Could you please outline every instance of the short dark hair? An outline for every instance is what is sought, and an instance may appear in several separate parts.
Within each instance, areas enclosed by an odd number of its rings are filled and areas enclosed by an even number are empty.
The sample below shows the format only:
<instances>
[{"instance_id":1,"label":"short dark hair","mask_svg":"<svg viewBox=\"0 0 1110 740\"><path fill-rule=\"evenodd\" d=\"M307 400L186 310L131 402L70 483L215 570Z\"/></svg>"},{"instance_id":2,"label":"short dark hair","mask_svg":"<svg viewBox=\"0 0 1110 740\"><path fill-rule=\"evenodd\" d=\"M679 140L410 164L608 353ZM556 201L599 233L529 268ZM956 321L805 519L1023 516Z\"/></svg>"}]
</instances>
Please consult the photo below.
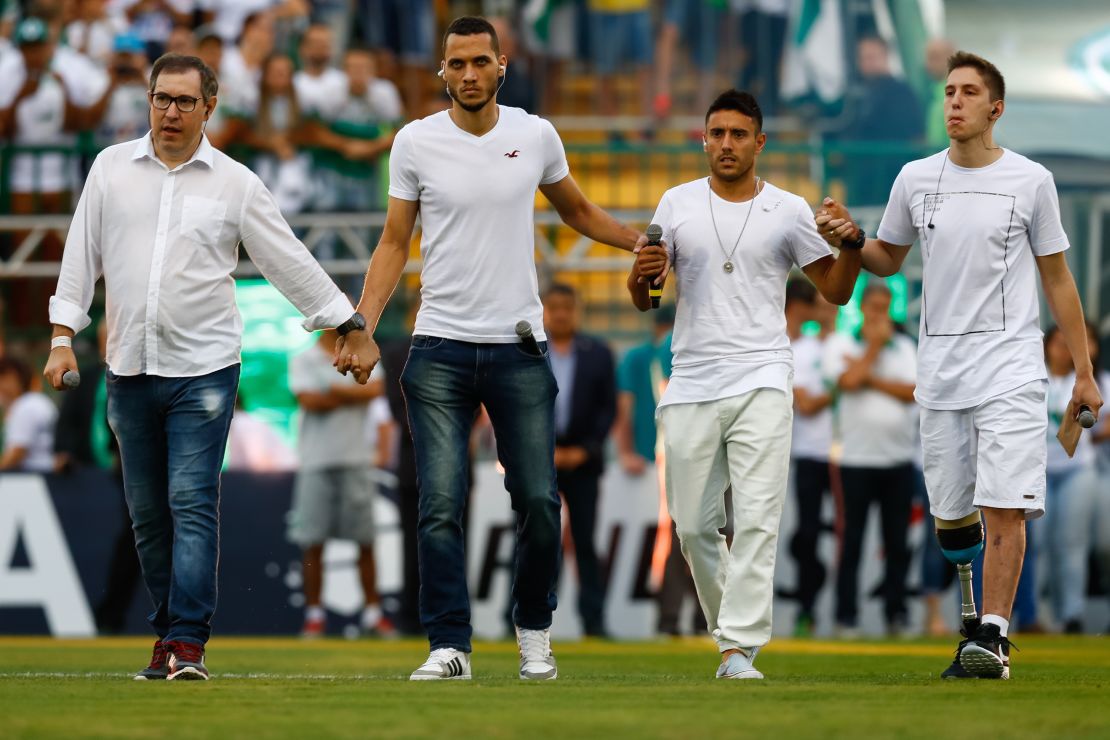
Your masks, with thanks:
<instances>
[{"instance_id":1,"label":"short dark hair","mask_svg":"<svg viewBox=\"0 0 1110 740\"><path fill-rule=\"evenodd\" d=\"M16 357L0 357L0 377L10 374L15 374L22 389L25 393L31 389L32 376L32 372L29 365Z\"/></svg>"},{"instance_id":2,"label":"short dark hair","mask_svg":"<svg viewBox=\"0 0 1110 740\"><path fill-rule=\"evenodd\" d=\"M756 125L755 133L760 133L763 123L763 115L760 107L754 96L747 92L734 89L729 89L719 95L710 106L705 117L706 124L712 114L721 110L731 110L739 112L753 119Z\"/></svg>"},{"instance_id":3,"label":"short dark hair","mask_svg":"<svg viewBox=\"0 0 1110 740\"><path fill-rule=\"evenodd\" d=\"M152 93L156 86L159 75L163 72L174 73L182 73L191 70L195 70L200 74L202 98L206 102L211 98L216 96L218 91L218 82L215 72L198 57L171 53L163 55L156 60L151 71L149 88Z\"/></svg>"},{"instance_id":4,"label":"short dark hair","mask_svg":"<svg viewBox=\"0 0 1110 740\"><path fill-rule=\"evenodd\" d=\"M812 305L816 302L817 291L816 287L807 278L801 277L796 277L789 280L786 286L785 303L786 307L797 300L808 305Z\"/></svg>"},{"instance_id":5,"label":"short dark hair","mask_svg":"<svg viewBox=\"0 0 1110 740\"><path fill-rule=\"evenodd\" d=\"M566 283L558 282L554 282L543 292L543 301L546 302L550 297L558 295L568 297L574 301L577 301L577 292L574 287Z\"/></svg>"},{"instance_id":6,"label":"short dark hair","mask_svg":"<svg viewBox=\"0 0 1110 740\"><path fill-rule=\"evenodd\" d=\"M491 37L491 44L495 54L500 55L499 39L493 26L485 18L477 16L462 16L451 22L444 34L442 46L443 53L445 53L448 37L453 34L463 36L487 34Z\"/></svg>"},{"instance_id":7,"label":"short dark hair","mask_svg":"<svg viewBox=\"0 0 1110 740\"><path fill-rule=\"evenodd\" d=\"M981 56L965 51L958 51L948 58L947 67L949 74L956 69L968 67L972 68L979 72L989 92L992 101L1005 99L1005 84L1003 76L995 65Z\"/></svg>"},{"instance_id":8,"label":"short dark hair","mask_svg":"<svg viewBox=\"0 0 1110 740\"><path fill-rule=\"evenodd\" d=\"M893 293L889 286L884 282L880 280L874 280L867 283L861 295L860 301L862 302L874 294L882 294L888 297L893 297Z\"/></svg>"}]
</instances>

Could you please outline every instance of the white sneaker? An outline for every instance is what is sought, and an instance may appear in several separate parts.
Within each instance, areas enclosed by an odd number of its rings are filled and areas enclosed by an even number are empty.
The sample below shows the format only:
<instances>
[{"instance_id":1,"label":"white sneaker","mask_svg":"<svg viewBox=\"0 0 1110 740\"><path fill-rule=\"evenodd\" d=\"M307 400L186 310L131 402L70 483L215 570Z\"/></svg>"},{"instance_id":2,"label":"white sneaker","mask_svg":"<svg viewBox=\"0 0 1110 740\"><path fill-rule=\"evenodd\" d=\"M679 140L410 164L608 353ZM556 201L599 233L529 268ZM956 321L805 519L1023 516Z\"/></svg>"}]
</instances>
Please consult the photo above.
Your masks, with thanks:
<instances>
[{"instance_id":1,"label":"white sneaker","mask_svg":"<svg viewBox=\"0 0 1110 740\"><path fill-rule=\"evenodd\" d=\"M717 669L716 677L727 679L764 679L763 674L754 667L753 662L760 648L752 648L749 656L741 652L733 653Z\"/></svg>"},{"instance_id":2,"label":"white sneaker","mask_svg":"<svg viewBox=\"0 0 1110 740\"><path fill-rule=\"evenodd\" d=\"M432 651L424 664L411 674L410 680L414 681L427 680L468 680L472 679L469 654L453 648L440 648Z\"/></svg>"},{"instance_id":3,"label":"white sneaker","mask_svg":"<svg viewBox=\"0 0 1110 740\"><path fill-rule=\"evenodd\" d=\"M550 629L532 630L517 627L516 632L520 655L520 668L519 675L522 680L554 680L558 676L556 661L552 653L550 645Z\"/></svg>"}]
</instances>

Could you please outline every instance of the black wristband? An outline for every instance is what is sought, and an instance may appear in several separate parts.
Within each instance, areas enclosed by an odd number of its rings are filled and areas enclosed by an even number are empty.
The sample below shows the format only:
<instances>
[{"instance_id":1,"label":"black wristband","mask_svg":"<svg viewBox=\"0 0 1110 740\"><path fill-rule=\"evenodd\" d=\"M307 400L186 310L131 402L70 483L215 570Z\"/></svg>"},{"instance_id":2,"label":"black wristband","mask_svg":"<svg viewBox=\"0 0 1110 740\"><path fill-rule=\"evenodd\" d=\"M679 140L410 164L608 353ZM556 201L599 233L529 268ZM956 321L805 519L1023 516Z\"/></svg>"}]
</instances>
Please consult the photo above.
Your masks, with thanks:
<instances>
[{"instance_id":1,"label":"black wristband","mask_svg":"<svg viewBox=\"0 0 1110 740\"><path fill-rule=\"evenodd\" d=\"M348 320L336 328L339 335L344 336L354 330L363 330L366 326L366 322L364 317L356 311Z\"/></svg>"},{"instance_id":2,"label":"black wristband","mask_svg":"<svg viewBox=\"0 0 1110 740\"><path fill-rule=\"evenodd\" d=\"M850 241L842 238L841 245L841 249L847 249L858 250L864 247L866 240L866 236L865 232L862 228L858 228L858 236L856 240Z\"/></svg>"}]
</instances>

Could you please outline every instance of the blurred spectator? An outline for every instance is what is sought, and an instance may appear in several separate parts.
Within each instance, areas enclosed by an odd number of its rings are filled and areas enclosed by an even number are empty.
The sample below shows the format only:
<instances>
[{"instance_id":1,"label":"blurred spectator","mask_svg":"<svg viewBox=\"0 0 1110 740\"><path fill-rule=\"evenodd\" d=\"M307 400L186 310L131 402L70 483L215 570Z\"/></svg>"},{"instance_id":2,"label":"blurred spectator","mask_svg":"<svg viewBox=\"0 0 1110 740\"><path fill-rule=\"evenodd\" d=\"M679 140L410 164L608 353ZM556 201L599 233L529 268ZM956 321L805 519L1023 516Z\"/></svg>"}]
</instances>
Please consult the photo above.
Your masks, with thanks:
<instances>
[{"instance_id":1,"label":"blurred spectator","mask_svg":"<svg viewBox=\"0 0 1110 740\"><path fill-rule=\"evenodd\" d=\"M579 580L578 608L584 633L589 636L604 636L606 632L603 616L605 592L595 541L600 478L604 465L604 446L616 415L616 392L614 366L611 352L603 341L578 333L578 299L572 287L555 283L544 294L544 324L548 339L550 363L559 388L555 403L555 465L559 490L567 507Z\"/></svg>"},{"instance_id":2,"label":"blurred spectator","mask_svg":"<svg viewBox=\"0 0 1110 740\"><path fill-rule=\"evenodd\" d=\"M301 68L293 77L299 104L306 115L319 116L324 108L337 98L345 96L346 90L346 78L340 70L332 66L335 53L332 29L322 24L315 24L308 27L301 39L298 52Z\"/></svg>"},{"instance_id":3,"label":"blurred spectator","mask_svg":"<svg viewBox=\"0 0 1110 740\"><path fill-rule=\"evenodd\" d=\"M489 19L498 37L501 52L508 60L506 72L497 95L497 101L501 105L521 108L530 113L537 114L536 84L532 74L530 59L520 51L515 32L508 18L502 16Z\"/></svg>"},{"instance_id":4,"label":"blurred spectator","mask_svg":"<svg viewBox=\"0 0 1110 740\"><path fill-rule=\"evenodd\" d=\"M663 120L670 114L672 106L672 82L676 49L681 39L694 64L698 86L693 110L700 111L708 109L716 88L716 71L718 60L718 43L724 24L725 10L717 0L667 0L663 24L656 43L656 93L652 108L656 118Z\"/></svg>"},{"instance_id":5,"label":"blurred spectator","mask_svg":"<svg viewBox=\"0 0 1110 740\"><path fill-rule=\"evenodd\" d=\"M175 26L182 25L193 26L195 14L199 11L206 19L210 19L210 9L217 4L216 0L152 0L115 0L114 9L125 14L132 33L141 39L146 47L146 54L151 59L156 59L167 51L167 43Z\"/></svg>"},{"instance_id":6,"label":"blurred spectator","mask_svg":"<svg viewBox=\"0 0 1110 740\"><path fill-rule=\"evenodd\" d=\"M385 476L381 475L394 469L396 462L395 446L396 440L396 426L390 409L389 402L383 394L371 401L367 409L366 436L366 445L371 454L370 463L376 480L381 481Z\"/></svg>"},{"instance_id":7,"label":"blurred spectator","mask_svg":"<svg viewBox=\"0 0 1110 740\"><path fill-rule=\"evenodd\" d=\"M1038 592L1049 591L1055 623L1068 633L1082 633L1088 581L1088 558L1092 542L1097 482L1094 477L1095 450L1089 432L1082 435L1074 456L1069 458L1056 438L1074 387L1075 375L1069 351L1063 335L1056 326L1044 334L1045 361L1048 374L1047 411L1049 417L1047 442L1045 515L1034 523L1034 538L1044 553L1035 571L1044 578L1038 586Z\"/></svg>"},{"instance_id":8,"label":"blurred spectator","mask_svg":"<svg viewBox=\"0 0 1110 740\"><path fill-rule=\"evenodd\" d=\"M636 90L640 93L639 109L643 114L650 110L652 92L651 91L650 66L652 62L653 40L649 0L588 0L590 34L594 71L598 78L598 111L603 116L617 116L620 112L620 97L615 78L625 65L630 65L636 72Z\"/></svg>"},{"instance_id":9,"label":"blurred spectator","mask_svg":"<svg viewBox=\"0 0 1110 740\"><path fill-rule=\"evenodd\" d=\"M196 41L193 30L192 25L186 25L180 24L174 26L171 30L165 46L165 53L171 53L189 56L195 56L197 51L196 48ZM214 70L218 70L218 67L213 67Z\"/></svg>"},{"instance_id":10,"label":"blurred spectator","mask_svg":"<svg viewBox=\"0 0 1110 740\"><path fill-rule=\"evenodd\" d=\"M920 103L910 85L892 75L887 44L879 36L861 38L857 46L857 64L861 80L848 92L845 103L850 122L844 130L843 139L871 144L876 142L913 144L921 142L924 134L924 120ZM894 180L901 168L911 157L909 152L869 154L853 150L847 157L846 170L848 201L861 205L885 204Z\"/></svg>"},{"instance_id":11,"label":"blurred spectator","mask_svg":"<svg viewBox=\"0 0 1110 740\"><path fill-rule=\"evenodd\" d=\"M315 0L311 4L311 21L313 25L318 25L328 29L330 36L338 42L333 48L333 54L328 63L335 66L340 63L340 53L352 43L351 29L355 4L354 0Z\"/></svg>"},{"instance_id":12,"label":"blurred spectator","mask_svg":"<svg viewBox=\"0 0 1110 740\"><path fill-rule=\"evenodd\" d=\"M264 13L270 17L274 24L273 29L278 49L283 50L291 48L291 41L302 32L308 24L311 3L307 0L218 0L214 5L215 14L212 22L216 31L227 44L235 43L249 24L252 15Z\"/></svg>"},{"instance_id":13,"label":"blurred spectator","mask_svg":"<svg viewBox=\"0 0 1110 740\"><path fill-rule=\"evenodd\" d=\"M655 461L657 448L657 427L655 415L662 388L671 371L671 353L670 342L674 321L674 306L668 305L653 312L653 333L652 340L628 350L617 369L617 414L613 432L618 459L623 470L632 477L642 475L649 464Z\"/></svg>"},{"instance_id":14,"label":"blurred spectator","mask_svg":"<svg viewBox=\"0 0 1110 740\"><path fill-rule=\"evenodd\" d=\"M579 20L579 8L576 0L549 0L545 3L528 3L522 11L525 43L536 56L540 65L538 78L542 83L538 86L543 90L542 111L549 115L560 113L562 105L562 82L566 65L577 58L577 28Z\"/></svg>"},{"instance_id":15,"label":"blurred spectator","mask_svg":"<svg viewBox=\"0 0 1110 740\"><path fill-rule=\"evenodd\" d=\"M257 110L264 63L275 52L274 16L268 12L257 12L249 15L243 20L242 29L236 39L235 45L226 46L222 52L218 76L220 85L220 103L228 108L229 114L249 114Z\"/></svg>"},{"instance_id":16,"label":"blurred spectator","mask_svg":"<svg viewBox=\"0 0 1110 740\"><path fill-rule=\"evenodd\" d=\"M856 335L838 334L827 339L821 366L825 379L840 390L837 408L841 446L840 472L843 503L843 530L837 584L836 620L839 633L847 638L856 634L858 615L858 573L864 535L872 502L879 504L885 569L882 591L888 632L897 636L906 625L905 584L909 561L907 537L915 483L912 463L916 438L913 425L916 366L916 350L912 339L897 331L889 315L891 293L884 283L872 283L865 289L861 302L863 325Z\"/></svg>"},{"instance_id":17,"label":"blurred spectator","mask_svg":"<svg viewBox=\"0 0 1110 740\"><path fill-rule=\"evenodd\" d=\"M375 531L373 512L376 490L365 445L368 404L383 392L382 373L377 368L367 385L359 385L352 375L340 376L331 363L339 333L328 329L319 335L317 342L291 360L289 384L302 411L298 442L301 465L296 480L288 533L290 541L302 547L306 613L302 636L315 638L325 634L326 614L321 601L323 574L323 549L325 541L333 538L351 540L359 545L359 573L365 600L360 626L369 633L392 634L393 626L381 611L376 584L376 569L373 546Z\"/></svg>"},{"instance_id":18,"label":"blurred spectator","mask_svg":"<svg viewBox=\"0 0 1110 740\"><path fill-rule=\"evenodd\" d=\"M85 55L102 68L110 67L114 50L113 46L115 37L128 31L128 23L124 16L109 12L107 0L76 0L76 18L65 26L64 37L66 45L75 51Z\"/></svg>"},{"instance_id":19,"label":"blurred spectator","mask_svg":"<svg viewBox=\"0 0 1110 740\"><path fill-rule=\"evenodd\" d=\"M146 47L136 35L124 34L115 38L109 72L109 85L99 101L90 108L86 116L86 124L94 130L97 143L104 146L140 138L149 130L149 113Z\"/></svg>"},{"instance_id":20,"label":"blurred spectator","mask_svg":"<svg viewBox=\"0 0 1110 740\"><path fill-rule=\"evenodd\" d=\"M378 67L383 76L398 79L395 69L399 63L401 85L406 109L415 113L425 110L425 87L429 79L429 69L434 71L433 46L438 53L432 0L359 0L359 15L366 45L378 55Z\"/></svg>"},{"instance_id":21,"label":"blurred spectator","mask_svg":"<svg viewBox=\"0 0 1110 740\"><path fill-rule=\"evenodd\" d=\"M823 352L828 339L835 330L838 307L824 299L806 277L795 277L787 284L785 308L788 334L794 358L794 415L791 454L793 480L797 506L797 527L789 547L797 566L796 594L799 606L794 633L797 638L813 635L816 599L826 579L826 568L818 556L818 545L823 528L822 513L825 494L831 493L829 456L832 444L832 391L825 383L821 370ZM820 332L817 336L803 335L802 326L811 321L820 322Z\"/></svg>"},{"instance_id":22,"label":"blurred spectator","mask_svg":"<svg viewBox=\"0 0 1110 740\"><path fill-rule=\"evenodd\" d=\"M744 52L744 60L740 68L739 89L751 91L758 99L765 116L775 115L780 103L781 69L786 43L791 0L731 0L731 7L738 16L739 36Z\"/></svg>"},{"instance_id":23,"label":"blurred spectator","mask_svg":"<svg viewBox=\"0 0 1110 740\"><path fill-rule=\"evenodd\" d=\"M45 395L33 389L33 377L29 366L21 360L13 357L0 358L0 406L4 411L3 437L4 441L0 462L0 471L15 471L48 473L54 469L54 431L58 412L52 401Z\"/></svg>"},{"instance_id":24,"label":"blurred spectator","mask_svg":"<svg viewBox=\"0 0 1110 740\"><path fill-rule=\"evenodd\" d=\"M296 470L298 462L295 451L290 448L272 426L246 410L244 395L241 389L237 395L229 432L227 464L225 469L232 471L270 472Z\"/></svg>"},{"instance_id":25,"label":"blurred spectator","mask_svg":"<svg viewBox=\"0 0 1110 740\"><path fill-rule=\"evenodd\" d=\"M935 38L927 42L925 49L925 70L931 82L929 97L925 106L925 139L929 147L934 150L945 149L949 144L944 112L945 90L947 78L947 60L956 50L952 43L945 39Z\"/></svg>"}]
</instances>

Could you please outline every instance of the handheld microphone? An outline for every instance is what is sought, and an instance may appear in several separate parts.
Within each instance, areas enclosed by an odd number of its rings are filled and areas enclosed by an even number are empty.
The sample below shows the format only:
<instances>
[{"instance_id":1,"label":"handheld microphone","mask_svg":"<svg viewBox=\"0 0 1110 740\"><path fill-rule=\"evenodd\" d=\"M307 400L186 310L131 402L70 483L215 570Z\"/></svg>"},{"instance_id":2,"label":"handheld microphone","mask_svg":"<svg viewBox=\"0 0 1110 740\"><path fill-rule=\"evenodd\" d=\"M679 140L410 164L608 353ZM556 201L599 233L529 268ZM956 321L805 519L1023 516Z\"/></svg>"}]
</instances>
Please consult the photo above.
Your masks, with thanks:
<instances>
[{"instance_id":1,"label":"handheld microphone","mask_svg":"<svg viewBox=\"0 0 1110 740\"><path fill-rule=\"evenodd\" d=\"M69 389L77 388L80 384L80 375L78 371L74 370L70 370L65 372L62 377L62 382L63 386Z\"/></svg>"},{"instance_id":2,"label":"handheld microphone","mask_svg":"<svg viewBox=\"0 0 1110 740\"><path fill-rule=\"evenodd\" d=\"M1088 430L1094 426L1096 419L1094 414L1088 406L1084 405L1080 407L1080 411L1078 415L1078 421L1081 427Z\"/></svg>"},{"instance_id":3,"label":"handheld microphone","mask_svg":"<svg viewBox=\"0 0 1110 740\"><path fill-rule=\"evenodd\" d=\"M534 336L532 328L528 321L524 320L519 320L515 326L515 331L524 347L526 352L538 357L542 356L542 352L539 347L538 343Z\"/></svg>"},{"instance_id":4,"label":"handheld microphone","mask_svg":"<svg viewBox=\"0 0 1110 740\"><path fill-rule=\"evenodd\" d=\"M659 309L662 296L662 286L653 281L649 281L648 288L652 309ZM662 237L662 227L656 224L650 224L647 228L645 233L648 239L648 246L658 246Z\"/></svg>"}]
</instances>

